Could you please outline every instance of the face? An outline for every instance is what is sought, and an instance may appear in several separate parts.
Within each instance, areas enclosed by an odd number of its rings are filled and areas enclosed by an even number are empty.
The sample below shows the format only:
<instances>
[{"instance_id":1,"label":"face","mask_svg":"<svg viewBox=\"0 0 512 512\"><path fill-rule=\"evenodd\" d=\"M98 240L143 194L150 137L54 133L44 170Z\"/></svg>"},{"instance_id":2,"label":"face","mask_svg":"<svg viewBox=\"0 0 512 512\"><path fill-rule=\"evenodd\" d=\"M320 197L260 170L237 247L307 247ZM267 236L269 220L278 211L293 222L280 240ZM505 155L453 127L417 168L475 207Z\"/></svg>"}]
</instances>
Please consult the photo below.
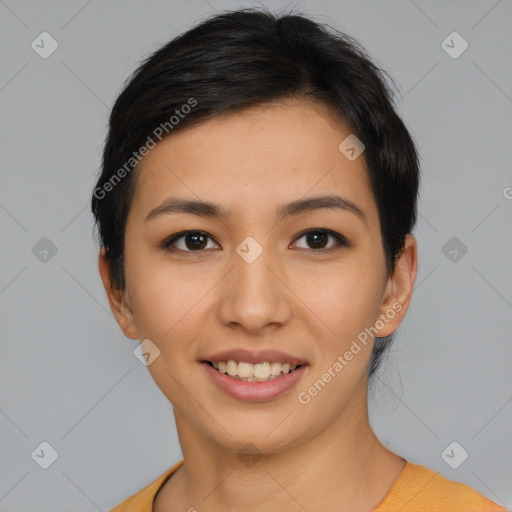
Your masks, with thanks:
<instances>
[{"instance_id":1,"label":"face","mask_svg":"<svg viewBox=\"0 0 512 512\"><path fill-rule=\"evenodd\" d=\"M124 333L130 338L150 341L160 355L147 367L158 386L173 405L177 423L223 449L236 450L249 441L262 452L276 452L303 443L328 430L344 428L366 418L366 374L375 335L385 337L395 330L406 312L415 275L414 239L408 237L407 248L393 276L387 275L378 212L364 165L363 155L351 162L337 147L351 133L341 122L335 122L323 106L307 102L289 101L229 114L174 134L151 150L142 162L125 232L125 266L126 288L122 295L110 292L106 262L100 255L100 270L114 313ZM286 370L286 360L299 367L268 382L241 382L213 368L207 361L217 363L230 357L244 363L282 362L281 372ZM267 366L230 365L238 370L267 376ZM157 209L171 198L183 202L170 207ZM185 201L209 203L205 206L186 207Z\"/></svg>"}]
</instances>

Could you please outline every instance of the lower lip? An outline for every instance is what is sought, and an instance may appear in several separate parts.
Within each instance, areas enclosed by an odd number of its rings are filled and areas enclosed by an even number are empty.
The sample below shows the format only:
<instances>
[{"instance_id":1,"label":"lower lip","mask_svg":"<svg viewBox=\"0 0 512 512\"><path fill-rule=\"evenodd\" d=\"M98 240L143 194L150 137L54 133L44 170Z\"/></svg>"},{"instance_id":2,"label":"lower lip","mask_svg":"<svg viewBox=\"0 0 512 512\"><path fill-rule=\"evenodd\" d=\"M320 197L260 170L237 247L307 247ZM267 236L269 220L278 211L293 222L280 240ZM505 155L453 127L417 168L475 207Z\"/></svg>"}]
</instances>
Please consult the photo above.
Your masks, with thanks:
<instances>
[{"instance_id":1,"label":"lower lip","mask_svg":"<svg viewBox=\"0 0 512 512\"><path fill-rule=\"evenodd\" d=\"M292 388L304 374L306 370L306 365L301 366L292 372L285 374L266 382L250 382L237 380L216 370L207 363L201 363L215 384L228 395L234 398L247 401L261 401L270 400L278 397Z\"/></svg>"}]
</instances>

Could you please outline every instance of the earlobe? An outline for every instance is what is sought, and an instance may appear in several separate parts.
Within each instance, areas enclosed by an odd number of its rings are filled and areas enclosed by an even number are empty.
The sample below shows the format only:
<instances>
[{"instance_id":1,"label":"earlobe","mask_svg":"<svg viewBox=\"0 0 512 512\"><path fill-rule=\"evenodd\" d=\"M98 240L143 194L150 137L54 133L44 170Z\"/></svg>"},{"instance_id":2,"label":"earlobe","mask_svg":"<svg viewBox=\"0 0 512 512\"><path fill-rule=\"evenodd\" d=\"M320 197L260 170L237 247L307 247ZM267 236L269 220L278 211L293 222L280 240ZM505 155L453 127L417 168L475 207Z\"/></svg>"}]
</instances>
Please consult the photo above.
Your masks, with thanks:
<instances>
[{"instance_id":1,"label":"earlobe","mask_svg":"<svg viewBox=\"0 0 512 512\"><path fill-rule=\"evenodd\" d=\"M393 275L389 277L376 324L378 329L377 337L385 337L390 335L396 330L403 319L408 309L410 302L417 272L417 244L413 235L407 234L403 249L395 264Z\"/></svg>"},{"instance_id":2,"label":"earlobe","mask_svg":"<svg viewBox=\"0 0 512 512\"><path fill-rule=\"evenodd\" d=\"M110 307L115 318L125 336L131 339L139 339L135 323L135 319L132 311L130 305L126 303L123 292L115 288L112 283L110 265L106 257L105 248L102 247L98 256L98 266L100 275L109 303Z\"/></svg>"}]
</instances>

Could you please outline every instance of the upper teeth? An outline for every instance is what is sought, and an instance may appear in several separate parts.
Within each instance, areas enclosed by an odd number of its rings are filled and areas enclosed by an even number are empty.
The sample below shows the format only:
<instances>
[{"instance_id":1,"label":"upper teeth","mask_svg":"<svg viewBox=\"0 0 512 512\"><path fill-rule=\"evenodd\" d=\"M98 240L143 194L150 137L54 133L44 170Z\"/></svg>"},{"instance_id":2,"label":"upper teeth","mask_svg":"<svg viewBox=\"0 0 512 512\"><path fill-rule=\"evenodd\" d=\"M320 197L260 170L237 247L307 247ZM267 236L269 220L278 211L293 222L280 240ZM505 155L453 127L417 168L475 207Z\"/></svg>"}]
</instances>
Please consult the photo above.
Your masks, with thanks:
<instances>
[{"instance_id":1,"label":"upper teeth","mask_svg":"<svg viewBox=\"0 0 512 512\"><path fill-rule=\"evenodd\" d=\"M226 362L212 363L215 369L219 370L222 373L226 373L231 376L262 379L267 379L271 376L278 376L281 372L286 374L296 369L297 365L291 365L288 363L281 364L280 362L265 362L253 364L244 362L237 362L233 360L229 360Z\"/></svg>"}]
</instances>

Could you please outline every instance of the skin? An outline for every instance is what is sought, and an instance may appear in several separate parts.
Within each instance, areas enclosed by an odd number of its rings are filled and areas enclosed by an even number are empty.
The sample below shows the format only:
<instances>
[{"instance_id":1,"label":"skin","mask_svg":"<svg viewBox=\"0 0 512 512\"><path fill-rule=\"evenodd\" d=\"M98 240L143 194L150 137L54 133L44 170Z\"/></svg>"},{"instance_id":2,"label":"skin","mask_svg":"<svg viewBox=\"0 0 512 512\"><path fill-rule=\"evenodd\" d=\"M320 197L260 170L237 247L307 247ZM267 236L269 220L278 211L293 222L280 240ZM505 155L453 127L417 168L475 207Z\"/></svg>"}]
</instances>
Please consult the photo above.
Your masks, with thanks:
<instances>
[{"instance_id":1,"label":"skin","mask_svg":"<svg viewBox=\"0 0 512 512\"><path fill-rule=\"evenodd\" d=\"M364 512L373 510L385 497L405 466L405 460L382 445L370 428L367 411L367 371L373 343L373 338L306 406L296 396L314 384L352 344L356 337L395 305L395 314L376 334L385 337L396 330L407 311L417 271L417 245L413 236L409 234L392 276L386 272L378 212L361 156L350 162L337 148L351 131L322 105L300 100L288 100L221 116L196 127L177 132L157 145L143 160L125 231L125 291L114 289L103 250L99 256L99 271L113 312L124 334L131 339L149 339L160 349L160 355L148 368L157 385L172 404L185 464L167 481L154 502L155 512L196 509L214 511L315 511ZM214 353L236 347L251 350L274 349L305 359L310 366L295 387L274 400L248 403L226 395L214 385L198 361ZM333 209L309 211L277 221L275 214L277 206L299 198L336 194L352 201L364 212L366 222L348 210ZM163 214L145 222L147 213L170 196L212 201L225 207L231 215L223 219L184 213ZM158 247L170 236L185 230L205 230L212 238L202 251L188 249L182 237L174 251ZM321 253L301 231L325 228L345 236L350 245L340 247L332 237L319 240L333 251ZM235 250L248 235L256 239L264 251L253 263L246 263ZM250 441L259 457L249 466L240 461L241 448Z\"/></svg>"}]
</instances>

